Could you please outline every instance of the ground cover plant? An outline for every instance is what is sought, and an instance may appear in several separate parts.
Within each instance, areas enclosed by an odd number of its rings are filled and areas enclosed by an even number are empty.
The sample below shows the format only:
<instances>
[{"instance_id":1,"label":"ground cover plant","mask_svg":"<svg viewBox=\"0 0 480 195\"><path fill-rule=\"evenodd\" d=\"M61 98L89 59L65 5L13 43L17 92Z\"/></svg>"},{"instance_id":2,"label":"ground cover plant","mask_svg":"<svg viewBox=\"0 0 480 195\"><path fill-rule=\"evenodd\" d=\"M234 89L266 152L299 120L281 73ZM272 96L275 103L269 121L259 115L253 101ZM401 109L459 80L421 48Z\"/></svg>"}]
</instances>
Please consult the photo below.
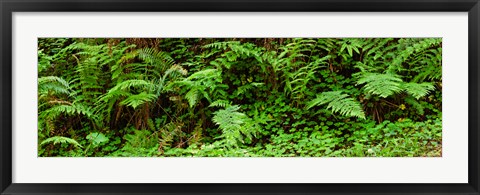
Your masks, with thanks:
<instances>
[{"instance_id":1,"label":"ground cover plant","mask_svg":"<svg viewBox=\"0 0 480 195\"><path fill-rule=\"evenodd\" d=\"M128 157L365 157L437 157L442 155L442 38L38 38L38 156L101 157L105 156Z\"/></svg>"}]
</instances>

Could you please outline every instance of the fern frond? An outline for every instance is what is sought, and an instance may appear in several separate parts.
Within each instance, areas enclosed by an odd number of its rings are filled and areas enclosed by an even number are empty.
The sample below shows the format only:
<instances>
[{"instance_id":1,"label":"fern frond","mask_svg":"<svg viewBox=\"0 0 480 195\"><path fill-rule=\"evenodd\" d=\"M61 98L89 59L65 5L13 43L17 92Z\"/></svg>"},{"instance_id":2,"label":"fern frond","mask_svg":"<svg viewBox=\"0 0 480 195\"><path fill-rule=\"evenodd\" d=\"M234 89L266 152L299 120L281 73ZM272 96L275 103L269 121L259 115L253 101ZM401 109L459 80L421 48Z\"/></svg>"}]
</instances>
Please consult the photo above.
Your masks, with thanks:
<instances>
[{"instance_id":1,"label":"fern frond","mask_svg":"<svg viewBox=\"0 0 480 195\"><path fill-rule=\"evenodd\" d=\"M43 145L51 143L55 144L59 144L66 143L76 146L74 147L82 148L81 144L80 144L75 140L67 137L59 136L56 136L48 138L43 141L42 141L40 145Z\"/></svg>"},{"instance_id":2,"label":"fern frond","mask_svg":"<svg viewBox=\"0 0 480 195\"><path fill-rule=\"evenodd\" d=\"M70 46L75 47L81 51L76 54L72 56L77 60L77 64L73 78L72 82L75 90L74 95L78 99L82 99L85 103L89 104L93 104L92 100L96 99L101 93L100 91L104 88L100 82L102 75L106 74L101 68L115 60L109 54L107 44L95 45L90 45L82 43L75 43Z\"/></svg>"},{"instance_id":3,"label":"fern frond","mask_svg":"<svg viewBox=\"0 0 480 195\"><path fill-rule=\"evenodd\" d=\"M134 109L143 104L156 100L157 96L154 94L148 94L144 92L143 92L139 94L134 94L130 95L124 100L120 102L120 105L126 105L134 108Z\"/></svg>"},{"instance_id":4,"label":"fern frond","mask_svg":"<svg viewBox=\"0 0 480 195\"><path fill-rule=\"evenodd\" d=\"M254 88L265 84L263 83L262 83L255 82L251 83L238 87L235 93L237 96L243 94L248 91L254 89Z\"/></svg>"},{"instance_id":5,"label":"fern frond","mask_svg":"<svg viewBox=\"0 0 480 195\"><path fill-rule=\"evenodd\" d=\"M153 83L155 88L154 90L157 97L159 97L162 92L170 90L169 89L169 85L171 84L180 77L182 76L186 76L188 72L182 66L178 65L173 65L173 66L166 70L164 74L161 78L157 79L153 79ZM186 81L190 87L191 82L192 81Z\"/></svg>"},{"instance_id":6,"label":"fern frond","mask_svg":"<svg viewBox=\"0 0 480 195\"><path fill-rule=\"evenodd\" d=\"M183 88L181 91L186 92L185 97L188 101L191 108L195 106L198 101L203 98L207 99L210 102L212 102L210 96L213 90L214 92L216 88L221 86L217 83L221 83L222 80L221 75L221 71L217 69L207 69L196 72L183 80L173 82L167 86L168 91L176 86L179 86Z\"/></svg>"},{"instance_id":7,"label":"fern frond","mask_svg":"<svg viewBox=\"0 0 480 195\"><path fill-rule=\"evenodd\" d=\"M231 50L241 57L255 57L256 59L260 59L260 55L259 51L254 44L250 43L245 43L241 44L230 44L229 47ZM234 57L236 58L236 54ZM232 61L235 61L233 60L229 59Z\"/></svg>"},{"instance_id":8,"label":"fern frond","mask_svg":"<svg viewBox=\"0 0 480 195\"><path fill-rule=\"evenodd\" d=\"M414 82L419 82L427 80L425 79L434 80L442 80L442 68L440 68L436 66L426 66L421 69L419 74L415 76L412 80ZM438 65L441 66L441 65L442 64Z\"/></svg>"},{"instance_id":9,"label":"fern frond","mask_svg":"<svg viewBox=\"0 0 480 195\"><path fill-rule=\"evenodd\" d=\"M359 49L363 47L364 42L362 39L354 38L344 38L337 42L341 45L340 51L339 51L340 53L347 49L347 51L350 57L353 57L353 51L354 51L359 54L361 54L360 53Z\"/></svg>"},{"instance_id":10,"label":"fern frond","mask_svg":"<svg viewBox=\"0 0 480 195\"><path fill-rule=\"evenodd\" d=\"M99 97L97 102L95 103L98 104L103 104L103 102L107 102L112 100L116 101L119 97L124 97L130 95L130 93L122 90L109 90L108 92L104 94Z\"/></svg>"},{"instance_id":11,"label":"fern frond","mask_svg":"<svg viewBox=\"0 0 480 195\"><path fill-rule=\"evenodd\" d=\"M373 73L363 72L357 82L357 85L364 84L365 84L363 88L364 89L366 93L370 94L379 95L379 96L384 98L390 96L403 90L401 86L402 82L402 80L398 75L392 74L385 74Z\"/></svg>"},{"instance_id":12,"label":"fern frond","mask_svg":"<svg viewBox=\"0 0 480 195\"><path fill-rule=\"evenodd\" d=\"M217 100L213 102L208 106L211 107L220 107L224 108L231 105L231 102L226 100Z\"/></svg>"},{"instance_id":13,"label":"fern frond","mask_svg":"<svg viewBox=\"0 0 480 195\"><path fill-rule=\"evenodd\" d=\"M92 118L93 114L92 110L87 106L83 104L78 102L75 102L71 104L59 104L52 107L46 110L41 113L41 117L44 118L52 119L56 118L62 114L73 116L74 115L81 114L87 116L88 118Z\"/></svg>"},{"instance_id":14,"label":"fern frond","mask_svg":"<svg viewBox=\"0 0 480 195\"><path fill-rule=\"evenodd\" d=\"M188 71L181 66L179 65L174 65L172 66L168 69L165 71L164 75L169 76L175 77L179 75L175 75L178 74L184 76L186 76L188 72Z\"/></svg>"},{"instance_id":15,"label":"fern frond","mask_svg":"<svg viewBox=\"0 0 480 195\"><path fill-rule=\"evenodd\" d=\"M245 136L250 140L255 131L255 122L243 113L237 111L241 108L237 105L232 106L228 106L224 109L215 112L212 120L215 124L219 125L219 127L222 131L220 138L224 138L227 146L237 146L239 142L244 142L243 137Z\"/></svg>"},{"instance_id":16,"label":"fern frond","mask_svg":"<svg viewBox=\"0 0 480 195\"><path fill-rule=\"evenodd\" d=\"M63 94L67 94L67 95L71 93L71 89L69 83L65 80L62 78L54 76L46 76L38 79L38 84L39 92L49 91L53 91L54 93Z\"/></svg>"},{"instance_id":17,"label":"fern frond","mask_svg":"<svg viewBox=\"0 0 480 195\"><path fill-rule=\"evenodd\" d=\"M430 83L403 83L401 87L405 92L411 95L417 99L417 100L429 94L429 92L434 90L436 88Z\"/></svg>"},{"instance_id":18,"label":"fern frond","mask_svg":"<svg viewBox=\"0 0 480 195\"><path fill-rule=\"evenodd\" d=\"M186 80L197 80L195 79L201 80L205 80L211 78L219 77L221 73L221 71L217 69L207 69L203 70L196 72L189 76Z\"/></svg>"},{"instance_id":19,"label":"fern frond","mask_svg":"<svg viewBox=\"0 0 480 195\"><path fill-rule=\"evenodd\" d=\"M324 92L319 95L314 99L307 103L306 108L309 109L315 106L327 104L327 109L331 109L332 112L337 112L344 116L352 117L356 117L360 118L365 119L365 114L361 106L357 101L340 91L333 91L329 92Z\"/></svg>"},{"instance_id":20,"label":"fern frond","mask_svg":"<svg viewBox=\"0 0 480 195\"><path fill-rule=\"evenodd\" d=\"M191 89L186 93L185 97L188 101L190 107L192 108L197 102L200 98L199 97L199 90L197 88L193 88Z\"/></svg>"},{"instance_id":21,"label":"fern frond","mask_svg":"<svg viewBox=\"0 0 480 195\"><path fill-rule=\"evenodd\" d=\"M117 84L117 85L110 89L109 91L113 91L129 89L133 87L135 88L146 89L153 87L151 83L145 80L133 79L131 80L127 80Z\"/></svg>"},{"instance_id":22,"label":"fern frond","mask_svg":"<svg viewBox=\"0 0 480 195\"><path fill-rule=\"evenodd\" d=\"M151 48L143 48L138 50L139 58L145 61L145 62L154 66L161 72L163 72L169 68L169 67L173 66L175 62L173 58L166 52L159 51L155 49Z\"/></svg>"},{"instance_id":23,"label":"fern frond","mask_svg":"<svg viewBox=\"0 0 480 195\"><path fill-rule=\"evenodd\" d=\"M203 46L203 48L213 48L225 50L226 49L230 46L228 45L237 45L241 43L238 41L226 41L224 42L216 42L209 44Z\"/></svg>"}]
</instances>

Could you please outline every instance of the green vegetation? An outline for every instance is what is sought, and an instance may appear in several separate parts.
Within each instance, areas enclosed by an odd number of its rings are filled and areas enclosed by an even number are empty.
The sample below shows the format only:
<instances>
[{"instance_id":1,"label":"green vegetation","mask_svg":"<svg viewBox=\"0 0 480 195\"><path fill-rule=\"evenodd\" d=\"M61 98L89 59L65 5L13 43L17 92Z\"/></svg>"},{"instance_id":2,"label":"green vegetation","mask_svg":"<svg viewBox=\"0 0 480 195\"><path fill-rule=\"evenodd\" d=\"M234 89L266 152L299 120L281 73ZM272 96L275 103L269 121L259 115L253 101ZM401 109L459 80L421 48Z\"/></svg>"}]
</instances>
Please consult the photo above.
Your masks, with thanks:
<instances>
[{"instance_id":1,"label":"green vegetation","mask_svg":"<svg viewBox=\"0 0 480 195\"><path fill-rule=\"evenodd\" d=\"M124 39L104 38L39 38L38 46L38 156L127 156L138 157L142 156L249 157L355 157L374 156L393 157L416 156L442 156L442 38L318 38L172 38L158 39L128 38Z\"/></svg>"}]
</instances>

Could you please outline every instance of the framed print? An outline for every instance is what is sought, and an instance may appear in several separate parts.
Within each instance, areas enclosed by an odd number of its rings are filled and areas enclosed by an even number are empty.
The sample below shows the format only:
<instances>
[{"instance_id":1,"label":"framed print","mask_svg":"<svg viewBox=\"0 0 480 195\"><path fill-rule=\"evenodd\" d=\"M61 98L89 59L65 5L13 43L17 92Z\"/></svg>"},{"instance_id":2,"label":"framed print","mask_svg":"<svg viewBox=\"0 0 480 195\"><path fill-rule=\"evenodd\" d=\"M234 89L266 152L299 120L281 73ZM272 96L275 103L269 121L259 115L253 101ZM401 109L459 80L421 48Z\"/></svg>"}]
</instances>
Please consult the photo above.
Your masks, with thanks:
<instances>
[{"instance_id":1,"label":"framed print","mask_svg":"<svg viewBox=\"0 0 480 195\"><path fill-rule=\"evenodd\" d=\"M440 0L388 1L329 1L325 0L287 1L262 0L258 1L125 1L121 0L105 1L16 1L2 0L1 68L1 150L0 187L2 194L255 194L362 194L369 193L390 194L397 193L420 194L479 194L479 159L478 108L479 0L444 1Z\"/></svg>"}]
</instances>

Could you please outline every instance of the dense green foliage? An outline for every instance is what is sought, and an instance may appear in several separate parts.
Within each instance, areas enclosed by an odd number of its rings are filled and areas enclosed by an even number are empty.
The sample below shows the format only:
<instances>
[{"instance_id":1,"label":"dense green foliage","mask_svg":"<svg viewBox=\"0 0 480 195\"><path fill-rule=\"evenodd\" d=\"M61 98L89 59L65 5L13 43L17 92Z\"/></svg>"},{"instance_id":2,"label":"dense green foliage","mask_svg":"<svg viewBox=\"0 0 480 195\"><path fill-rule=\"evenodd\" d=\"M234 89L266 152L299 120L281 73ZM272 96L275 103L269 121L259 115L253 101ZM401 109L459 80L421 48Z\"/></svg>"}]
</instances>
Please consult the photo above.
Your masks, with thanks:
<instances>
[{"instance_id":1,"label":"dense green foliage","mask_svg":"<svg viewBox=\"0 0 480 195\"><path fill-rule=\"evenodd\" d=\"M38 44L38 156L227 156L256 157L331 156L335 157L390 156L441 156L442 132L442 40L438 38L267 38L190 38L141 39L85 38L40 38Z\"/></svg>"}]
</instances>

